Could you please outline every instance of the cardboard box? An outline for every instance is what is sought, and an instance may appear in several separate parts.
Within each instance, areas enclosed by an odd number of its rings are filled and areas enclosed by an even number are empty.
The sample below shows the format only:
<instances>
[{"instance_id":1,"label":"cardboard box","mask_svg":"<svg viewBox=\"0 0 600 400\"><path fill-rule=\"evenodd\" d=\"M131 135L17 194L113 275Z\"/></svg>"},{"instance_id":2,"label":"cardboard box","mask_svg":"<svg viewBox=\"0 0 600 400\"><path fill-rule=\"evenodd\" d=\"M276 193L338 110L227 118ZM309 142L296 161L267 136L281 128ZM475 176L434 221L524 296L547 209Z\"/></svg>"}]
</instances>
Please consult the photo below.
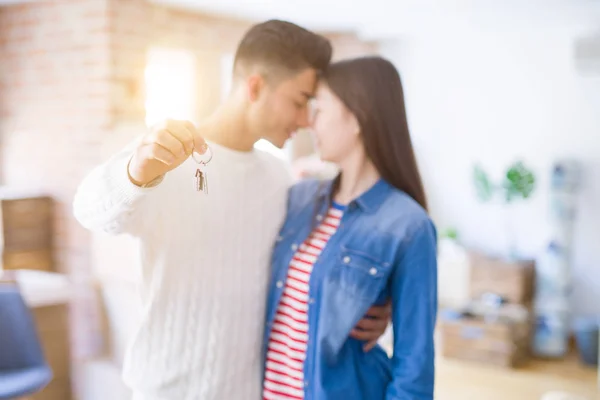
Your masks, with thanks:
<instances>
[{"instance_id":1,"label":"cardboard box","mask_svg":"<svg viewBox=\"0 0 600 400\"><path fill-rule=\"evenodd\" d=\"M51 272L54 271L54 265L53 252L49 249L43 249L39 250L11 251L5 251L2 255L2 268L5 270L10 270L25 269L47 271Z\"/></svg>"},{"instance_id":2,"label":"cardboard box","mask_svg":"<svg viewBox=\"0 0 600 400\"><path fill-rule=\"evenodd\" d=\"M52 223L53 213L52 199L41 195L33 195L4 188L0 188L0 243L2 267L4 270L25 269L31 269L47 271L54 271L53 249L53 227Z\"/></svg>"},{"instance_id":3,"label":"cardboard box","mask_svg":"<svg viewBox=\"0 0 600 400\"><path fill-rule=\"evenodd\" d=\"M475 316L468 313L457 313L458 317L442 319L440 323L442 346L442 355L445 357L473 361L505 367L517 367L523 364L529 357L529 346L531 331L530 317L523 320L514 320L504 317L488 318L480 316Z\"/></svg>"},{"instance_id":4,"label":"cardboard box","mask_svg":"<svg viewBox=\"0 0 600 400\"><path fill-rule=\"evenodd\" d=\"M504 298L507 302L515 304L529 304L533 299L535 288L535 262L530 260L520 261L508 261L483 255L482 253L470 252L471 271L470 278L470 295L471 299L478 299L483 295L487 293L495 294Z\"/></svg>"}]
</instances>

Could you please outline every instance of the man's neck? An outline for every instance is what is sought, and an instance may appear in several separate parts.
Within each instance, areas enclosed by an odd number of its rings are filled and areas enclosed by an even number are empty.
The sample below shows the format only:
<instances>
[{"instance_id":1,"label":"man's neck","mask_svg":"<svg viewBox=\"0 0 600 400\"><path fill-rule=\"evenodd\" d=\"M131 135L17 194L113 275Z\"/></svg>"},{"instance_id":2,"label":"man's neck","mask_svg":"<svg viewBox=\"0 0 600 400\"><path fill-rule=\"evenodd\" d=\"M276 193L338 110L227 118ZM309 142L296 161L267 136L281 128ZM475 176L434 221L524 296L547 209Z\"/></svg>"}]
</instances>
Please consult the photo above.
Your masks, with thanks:
<instances>
[{"instance_id":1,"label":"man's neck","mask_svg":"<svg viewBox=\"0 0 600 400\"><path fill-rule=\"evenodd\" d=\"M238 151L247 152L252 151L256 142L250 133L246 124L243 112L232 103L224 103L209 117L199 125L199 130L203 137L205 139L227 148Z\"/></svg>"}]
</instances>

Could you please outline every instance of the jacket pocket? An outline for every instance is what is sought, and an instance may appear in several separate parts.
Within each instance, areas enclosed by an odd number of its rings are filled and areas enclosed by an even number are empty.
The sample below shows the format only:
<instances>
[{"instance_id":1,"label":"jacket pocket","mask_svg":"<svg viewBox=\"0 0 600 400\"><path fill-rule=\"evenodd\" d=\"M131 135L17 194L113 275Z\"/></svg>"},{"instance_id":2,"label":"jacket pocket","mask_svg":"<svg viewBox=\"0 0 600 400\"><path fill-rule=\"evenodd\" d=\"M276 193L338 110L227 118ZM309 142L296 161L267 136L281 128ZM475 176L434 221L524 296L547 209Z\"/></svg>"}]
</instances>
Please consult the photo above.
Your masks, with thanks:
<instances>
[{"instance_id":1,"label":"jacket pocket","mask_svg":"<svg viewBox=\"0 0 600 400\"><path fill-rule=\"evenodd\" d=\"M390 270L390 265L389 263L378 260L366 252L342 246L341 250L332 272L332 279L338 284L341 289L354 298L371 304L376 301L380 293L384 289Z\"/></svg>"}]
</instances>

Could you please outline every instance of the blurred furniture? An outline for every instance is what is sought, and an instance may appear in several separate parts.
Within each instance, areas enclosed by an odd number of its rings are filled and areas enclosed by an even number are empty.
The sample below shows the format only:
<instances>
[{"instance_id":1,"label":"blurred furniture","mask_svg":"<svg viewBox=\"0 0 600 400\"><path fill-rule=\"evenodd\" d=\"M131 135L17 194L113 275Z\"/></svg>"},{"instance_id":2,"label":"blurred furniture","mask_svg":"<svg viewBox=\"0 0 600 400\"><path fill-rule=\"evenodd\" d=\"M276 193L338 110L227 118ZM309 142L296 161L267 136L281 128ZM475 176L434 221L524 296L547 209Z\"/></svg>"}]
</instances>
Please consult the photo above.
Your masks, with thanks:
<instances>
[{"instance_id":1,"label":"blurred furniture","mask_svg":"<svg viewBox=\"0 0 600 400\"><path fill-rule=\"evenodd\" d=\"M54 270L52 244L52 201L50 197L3 187L0 190L0 248L2 252L2 264L0 270L31 269L50 271Z\"/></svg>"},{"instance_id":2,"label":"blurred furniture","mask_svg":"<svg viewBox=\"0 0 600 400\"><path fill-rule=\"evenodd\" d=\"M571 321L572 317L571 300L573 285L572 269L575 240L574 233L578 215L579 193L582 187L582 166L579 161L564 159L554 163L550 177L548 222L546 232L546 247L537 257L536 264L537 282L535 300L535 310L536 318L535 331L532 342L532 350L535 355L546 358L564 358L569 351L569 342L571 334Z\"/></svg>"},{"instance_id":3,"label":"blurred furniture","mask_svg":"<svg viewBox=\"0 0 600 400\"><path fill-rule=\"evenodd\" d=\"M470 283L470 298L477 298L488 293L494 293L500 295L510 303L530 305L533 299L535 286L534 284L535 276L535 262L531 260L506 260L487 256L478 252L470 252L470 262L471 266Z\"/></svg>"},{"instance_id":4,"label":"blurred furniture","mask_svg":"<svg viewBox=\"0 0 600 400\"><path fill-rule=\"evenodd\" d=\"M443 357L474 361L505 367L519 367L529 358L531 337L533 326L533 315L532 302L534 291L535 265L530 261L510 261L493 258L474 252L470 252L469 260L470 266L470 278L469 283L470 301L466 306L441 310L439 325L442 343L442 353Z\"/></svg>"},{"instance_id":5,"label":"blurred furniture","mask_svg":"<svg viewBox=\"0 0 600 400\"><path fill-rule=\"evenodd\" d=\"M592 317L585 317L581 316L574 319L573 324L573 330L576 347L578 351L581 362L586 365L593 367L597 367L599 364L599 356L600 318L596 316Z\"/></svg>"},{"instance_id":6,"label":"blurred furniture","mask_svg":"<svg viewBox=\"0 0 600 400\"><path fill-rule=\"evenodd\" d=\"M70 340L69 305L72 289L66 276L58 273L32 270L9 271L18 284L23 298L30 310L36 325L39 339L48 364L53 373L52 379L40 392L18 399L21 400L68 400L72 399L71 380L71 361Z\"/></svg>"},{"instance_id":7,"label":"blurred furniture","mask_svg":"<svg viewBox=\"0 0 600 400\"><path fill-rule=\"evenodd\" d=\"M52 372L45 359L32 315L22 297L16 284L0 283L0 399L10 399L37 393L48 384L52 377Z\"/></svg>"},{"instance_id":8,"label":"blurred furniture","mask_svg":"<svg viewBox=\"0 0 600 400\"><path fill-rule=\"evenodd\" d=\"M470 297L469 285L470 275L470 266L469 255L466 249L458 242L449 238L442 237L439 239L438 252L438 300L440 308L447 307L460 307L468 304Z\"/></svg>"},{"instance_id":9,"label":"blurred furniture","mask_svg":"<svg viewBox=\"0 0 600 400\"><path fill-rule=\"evenodd\" d=\"M104 318L102 337L104 344L104 351L93 358L85 360L77 369L77 377L79 389L78 398L82 400L130 400L132 395L131 391L124 383L121 377L121 372L127 346L137 326L139 312L137 291L134 285L117 279L104 279L98 282L98 289L101 300L102 313Z\"/></svg>"},{"instance_id":10,"label":"blurred furniture","mask_svg":"<svg viewBox=\"0 0 600 400\"><path fill-rule=\"evenodd\" d=\"M132 393L120 377L127 346L139 325L141 309L138 287L141 277L137 239L122 235L114 237L102 234L93 234L92 239L92 266L103 319L101 337L104 347L102 352L78 365L75 375L78 383L78 400L130 400Z\"/></svg>"},{"instance_id":11,"label":"blurred furniture","mask_svg":"<svg viewBox=\"0 0 600 400\"><path fill-rule=\"evenodd\" d=\"M478 315L468 311L463 311L452 317L445 316L441 325L441 333L443 337L443 348L442 353L445 357L479 362L504 367L514 367L521 366L526 360L528 356L528 347L531 329L531 325L527 318L515 318L511 316L501 316L487 319L483 316Z\"/></svg>"}]
</instances>

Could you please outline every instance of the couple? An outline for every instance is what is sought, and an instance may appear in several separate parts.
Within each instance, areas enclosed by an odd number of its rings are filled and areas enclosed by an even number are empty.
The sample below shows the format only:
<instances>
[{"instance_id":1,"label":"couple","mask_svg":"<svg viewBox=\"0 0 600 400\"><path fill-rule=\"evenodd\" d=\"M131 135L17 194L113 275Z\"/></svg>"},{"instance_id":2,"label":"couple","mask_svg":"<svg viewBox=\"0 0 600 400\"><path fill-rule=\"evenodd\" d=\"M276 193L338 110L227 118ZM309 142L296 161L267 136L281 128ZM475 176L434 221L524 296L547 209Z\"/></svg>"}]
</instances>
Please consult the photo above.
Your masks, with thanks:
<instances>
[{"instance_id":1,"label":"couple","mask_svg":"<svg viewBox=\"0 0 600 400\"><path fill-rule=\"evenodd\" d=\"M143 315L124 362L124 378L137 400L356 399L433 399L434 357L433 333L436 316L436 231L426 211L426 202L408 131L401 81L392 63L377 57L362 58L330 64L332 46L325 38L288 22L274 20L252 26L237 48L231 94L218 110L198 126L184 121L169 121L92 171L79 186L74 203L75 217L87 228L114 234L125 233L138 237L141 249ZM309 126L313 129L321 158L337 164L341 172L334 181L304 181L291 187L291 178L283 162L252 147L262 137L280 148L297 129ZM383 334L389 318L391 304L394 342L392 359L374 342ZM194 188L197 167L201 167L210 187L207 194Z\"/></svg>"}]
</instances>

